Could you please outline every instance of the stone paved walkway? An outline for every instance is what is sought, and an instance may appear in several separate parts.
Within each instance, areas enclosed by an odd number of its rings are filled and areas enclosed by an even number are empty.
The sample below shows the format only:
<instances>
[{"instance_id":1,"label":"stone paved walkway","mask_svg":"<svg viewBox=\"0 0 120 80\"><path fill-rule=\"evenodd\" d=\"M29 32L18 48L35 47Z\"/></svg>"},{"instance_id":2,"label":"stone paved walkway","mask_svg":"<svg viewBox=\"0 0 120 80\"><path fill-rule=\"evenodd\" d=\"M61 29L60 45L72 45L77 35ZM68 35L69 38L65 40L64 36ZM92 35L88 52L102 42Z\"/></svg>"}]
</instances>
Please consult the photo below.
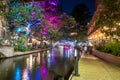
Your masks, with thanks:
<instances>
[{"instance_id":1,"label":"stone paved walkway","mask_svg":"<svg viewBox=\"0 0 120 80\"><path fill-rule=\"evenodd\" d=\"M79 72L80 76L76 77L78 76L73 76L71 80L120 80L120 66L118 66L102 61L104 60L99 59L96 57L92 55L82 55L81 59L80 60L78 65L79 67Z\"/></svg>"}]
</instances>

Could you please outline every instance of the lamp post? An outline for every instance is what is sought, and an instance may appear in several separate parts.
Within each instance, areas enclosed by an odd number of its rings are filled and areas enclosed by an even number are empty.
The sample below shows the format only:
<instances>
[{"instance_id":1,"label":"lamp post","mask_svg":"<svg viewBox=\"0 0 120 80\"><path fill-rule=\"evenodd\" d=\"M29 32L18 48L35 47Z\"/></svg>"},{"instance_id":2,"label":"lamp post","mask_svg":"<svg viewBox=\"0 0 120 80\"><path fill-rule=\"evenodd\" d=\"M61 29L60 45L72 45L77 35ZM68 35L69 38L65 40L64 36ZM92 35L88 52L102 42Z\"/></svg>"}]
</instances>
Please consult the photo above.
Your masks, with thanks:
<instances>
[{"instance_id":1,"label":"lamp post","mask_svg":"<svg viewBox=\"0 0 120 80\"><path fill-rule=\"evenodd\" d=\"M74 54L75 60L75 64L74 68L75 74L73 75L77 76L81 76L80 75L78 72L78 62L79 60L78 55L78 51L76 47L77 47L77 39L75 42L75 50Z\"/></svg>"},{"instance_id":2,"label":"lamp post","mask_svg":"<svg viewBox=\"0 0 120 80\"><path fill-rule=\"evenodd\" d=\"M81 76L80 75L78 72L78 63L79 59L78 56L77 43L77 32L74 32L70 33L70 36L76 36L75 45L74 49L75 48L74 52L75 62L74 70L75 74L73 75L77 76Z\"/></svg>"}]
</instances>

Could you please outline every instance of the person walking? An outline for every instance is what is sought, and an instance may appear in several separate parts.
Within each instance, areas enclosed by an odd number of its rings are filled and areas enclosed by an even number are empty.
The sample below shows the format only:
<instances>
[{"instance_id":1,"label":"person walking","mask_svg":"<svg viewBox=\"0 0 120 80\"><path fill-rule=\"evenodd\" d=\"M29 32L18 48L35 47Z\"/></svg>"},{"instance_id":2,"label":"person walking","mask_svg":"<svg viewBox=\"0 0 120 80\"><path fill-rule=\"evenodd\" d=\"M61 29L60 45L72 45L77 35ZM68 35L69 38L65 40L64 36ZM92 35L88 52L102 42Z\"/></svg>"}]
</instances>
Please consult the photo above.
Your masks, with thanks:
<instances>
[{"instance_id":1,"label":"person walking","mask_svg":"<svg viewBox=\"0 0 120 80\"><path fill-rule=\"evenodd\" d=\"M85 54L87 54L87 50L88 50L86 43L83 48Z\"/></svg>"},{"instance_id":2,"label":"person walking","mask_svg":"<svg viewBox=\"0 0 120 80\"><path fill-rule=\"evenodd\" d=\"M90 41L88 45L89 49L89 54L92 54L93 45Z\"/></svg>"}]
</instances>

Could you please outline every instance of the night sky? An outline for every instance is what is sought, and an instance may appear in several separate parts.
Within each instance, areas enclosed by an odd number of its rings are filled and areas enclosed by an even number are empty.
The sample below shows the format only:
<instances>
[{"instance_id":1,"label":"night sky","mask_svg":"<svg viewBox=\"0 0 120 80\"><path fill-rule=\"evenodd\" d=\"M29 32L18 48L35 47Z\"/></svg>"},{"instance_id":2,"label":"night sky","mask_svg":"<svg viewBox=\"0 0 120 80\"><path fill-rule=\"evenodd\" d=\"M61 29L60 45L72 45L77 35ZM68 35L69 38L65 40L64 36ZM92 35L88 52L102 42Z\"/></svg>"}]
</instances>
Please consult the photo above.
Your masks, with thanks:
<instances>
[{"instance_id":1,"label":"night sky","mask_svg":"<svg viewBox=\"0 0 120 80\"><path fill-rule=\"evenodd\" d=\"M86 4L92 14L93 14L95 9L94 8L94 4L95 4L94 0L60 0L60 4L62 5L63 12L68 13L66 14L70 15L72 11L77 4L84 3Z\"/></svg>"}]
</instances>

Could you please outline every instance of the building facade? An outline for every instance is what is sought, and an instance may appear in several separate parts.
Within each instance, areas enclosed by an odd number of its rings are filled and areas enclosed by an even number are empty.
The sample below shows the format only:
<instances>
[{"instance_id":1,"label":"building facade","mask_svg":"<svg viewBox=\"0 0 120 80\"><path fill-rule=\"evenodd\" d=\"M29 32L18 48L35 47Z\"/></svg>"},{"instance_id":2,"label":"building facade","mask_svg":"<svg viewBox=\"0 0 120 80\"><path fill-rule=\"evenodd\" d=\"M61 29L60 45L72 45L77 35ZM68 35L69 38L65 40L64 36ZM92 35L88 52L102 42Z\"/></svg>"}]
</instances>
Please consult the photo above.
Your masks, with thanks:
<instances>
[{"instance_id":1,"label":"building facade","mask_svg":"<svg viewBox=\"0 0 120 80\"><path fill-rule=\"evenodd\" d=\"M92 41L94 44L98 44L104 40L106 38L104 33L101 32L101 28L97 28L96 30L95 26L96 18L97 17L99 12L104 10L104 6L100 3L100 0L95 0L95 9L94 16L93 16L89 26L87 35L89 36L87 36L88 40Z\"/></svg>"}]
</instances>

